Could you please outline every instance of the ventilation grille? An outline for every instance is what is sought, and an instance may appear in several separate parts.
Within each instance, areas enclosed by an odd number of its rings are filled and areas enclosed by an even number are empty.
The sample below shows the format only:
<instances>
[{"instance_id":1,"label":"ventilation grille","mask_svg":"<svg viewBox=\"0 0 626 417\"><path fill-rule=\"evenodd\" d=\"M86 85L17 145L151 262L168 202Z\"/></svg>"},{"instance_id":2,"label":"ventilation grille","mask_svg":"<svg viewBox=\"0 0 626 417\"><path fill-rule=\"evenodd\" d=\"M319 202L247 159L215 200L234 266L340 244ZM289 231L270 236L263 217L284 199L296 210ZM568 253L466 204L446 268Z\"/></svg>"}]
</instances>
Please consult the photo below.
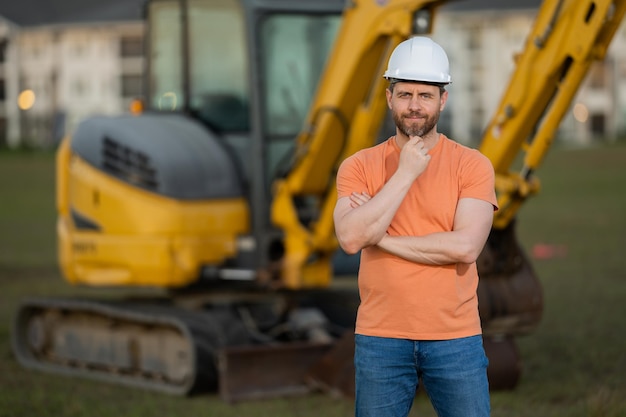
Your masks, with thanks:
<instances>
[{"instance_id":1,"label":"ventilation grille","mask_svg":"<svg viewBox=\"0 0 626 417\"><path fill-rule=\"evenodd\" d=\"M150 158L145 154L123 145L108 137L104 137L103 142L102 153L103 169L115 176L134 185L152 190L158 189L158 183L156 179L156 171L151 165Z\"/></svg>"}]
</instances>

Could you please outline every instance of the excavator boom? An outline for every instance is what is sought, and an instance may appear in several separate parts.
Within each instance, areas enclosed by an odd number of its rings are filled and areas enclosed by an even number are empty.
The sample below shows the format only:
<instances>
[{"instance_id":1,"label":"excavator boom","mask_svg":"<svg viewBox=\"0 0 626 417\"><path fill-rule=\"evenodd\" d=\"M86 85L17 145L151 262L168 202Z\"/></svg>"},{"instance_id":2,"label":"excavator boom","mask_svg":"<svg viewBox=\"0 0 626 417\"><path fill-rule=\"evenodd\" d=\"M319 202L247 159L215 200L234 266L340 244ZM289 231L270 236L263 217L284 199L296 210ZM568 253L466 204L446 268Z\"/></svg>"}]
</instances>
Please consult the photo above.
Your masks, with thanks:
<instances>
[{"instance_id":1,"label":"excavator boom","mask_svg":"<svg viewBox=\"0 0 626 417\"><path fill-rule=\"evenodd\" d=\"M523 51L516 57L516 65L498 108L486 129L479 150L492 161L496 174L496 187L499 209L495 214L492 231L478 263L480 275L479 296L481 317L485 334L495 337L528 334L538 325L543 311L542 289L530 262L515 238L515 217L525 200L539 191L539 181L534 175L553 142L556 131L592 64L603 59L614 35L626 12L626 0L545 0L540 8L533 27L526 40ZM514 172L513 164L521 153L522 167Z\"/></svg>"},{"instance_id":2,"label":"excavator boom","mask_svg":"<svg viewBox=\"0 0 626 417\"><path fill-rule=\"evenodd\" d=\"M623 20L626 9L626 1L620 0L583 1L577 0L547 0L542 3L532 30L528 36L522 53L517 56L515 70L498 107L486 130L479 150L491 160L497 173L496 186L500 209L495 213L494 228L504 229L515 217L524 200L529 196L539 191L539 182L532 175L540 165L551 146L560 123L594 62L604 59L607 50L616 31ZM522 168L516 173L511 172L513 163L520 152L524 155Z\"/></svg>"}]
</instances>

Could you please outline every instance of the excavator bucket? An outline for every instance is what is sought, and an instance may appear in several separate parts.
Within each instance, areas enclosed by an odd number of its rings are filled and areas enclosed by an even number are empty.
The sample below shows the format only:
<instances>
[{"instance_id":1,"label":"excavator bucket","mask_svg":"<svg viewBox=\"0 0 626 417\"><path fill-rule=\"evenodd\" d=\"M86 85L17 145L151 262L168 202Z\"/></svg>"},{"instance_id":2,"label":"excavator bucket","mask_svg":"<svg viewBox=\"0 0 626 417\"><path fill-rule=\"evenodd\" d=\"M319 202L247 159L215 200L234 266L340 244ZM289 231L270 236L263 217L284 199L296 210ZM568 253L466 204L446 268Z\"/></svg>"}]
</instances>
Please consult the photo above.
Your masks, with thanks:
<instances>
[{"instance_id":1,"label":"excavator bucket","mask_svg":"<svg viewBox=\"0 0 626 417\"><path fill-rule=\"evenodd\" d=\"M477 262L477 266L480 278L478 289L479 308L484 335L491 337L500 337L504 335L518 336L531 333L540 322L543 310L543 298L541 284L530 261L519 243L515 233L515 222L511 222L505 229L492 229L486 244Z\"/></svg>"},{"instance_id":2,"label":"excavator bucket","mask_svg":"<svg viewBox=\"0 0 626 417\"><path fill-rule=\"evenodd\" d=\"M316 290L292 294L292 302L304 308L311 307L321 310L335 329L334 337L327 341L302 341L279 344L238 346L225 347L217 352L218 385L221 398L229 403L253 399L268 398L305 393L318 390L350 397L354 396L354 370L353 365L354 343L354 322L359 300L358 292L355 287Z\"/></svg>"},{"instance_id":3,"label":"excavator bucket","mask_svg":"<svg viewBox=\"0 0 626 417\"><path fill-rule=\"evenodd\" d=\"M488 373L491 390L514 389L521 376L521 359L513 338L532 332L540 322L543 309L543 301L541 284L530 262L519 243L515 233L515 222L511 222L505 229L492 229L487 242L477 262L480 279L478 289L479 307L483 332L484 347L489 361Z\"/></svg>"},{"instance_id":4,"label":"excavator bucket","mask_svg":"<svg viewBox=\"0 0 626 417\"><path fill-rule=\"evenodd\" d=\"M296 342L280 345L244 346L226 348L218 352L217 359L219 395L225 402L232 403L247 400L264 399L310 393L313 387L308 383L306 376L309 370L315 363L319 362L332 347L331 343L321 343Z\"/></svg>"},{"instance_id":5,"label":"excavator bucket","mask_svg":"<svg viewBox=\"0 0 626 417\"><path fill-rule=\"evenodd\" d=\"M489 386L491 391L510 390L515 388L520 379L522 370L521 357L512 336L495 337L483 336L483 343L486 354L489 360L488 373Z\"/></svg>"},{"instance_id":6,"label":"excavator bucket","mask_svg":"<svg viewBox=\"0 0 626 417\"><path fill-rule=\"evenodd\" d=\"M354 331L346 331L343 335L327 353L309 369L307 376L307 380L309 384L333 396L342 397L353 398L355 394L355 372L353 359L355 350L354 341Z\"/></svg>"}]
</instances>

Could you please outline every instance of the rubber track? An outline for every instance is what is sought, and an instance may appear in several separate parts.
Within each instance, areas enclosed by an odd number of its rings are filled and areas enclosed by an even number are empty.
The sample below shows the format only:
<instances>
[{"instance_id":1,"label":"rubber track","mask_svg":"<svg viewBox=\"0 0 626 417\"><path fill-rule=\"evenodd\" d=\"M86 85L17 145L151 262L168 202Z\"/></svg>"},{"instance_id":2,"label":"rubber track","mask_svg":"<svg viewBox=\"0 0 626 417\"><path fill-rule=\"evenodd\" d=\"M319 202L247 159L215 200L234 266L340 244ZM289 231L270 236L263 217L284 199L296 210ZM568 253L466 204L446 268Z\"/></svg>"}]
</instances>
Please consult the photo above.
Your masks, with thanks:
<instances>
[{"instance_id":1,"label":"rubber track","mask_svg":"<svg viewBox=\"0 0 626 417\"><path fill-rule=\"evenodd\" d=\"M12 346L15 355L22 366L46 372L91 378L103 381L165 392L170 394L183 395L215 388L217 383L217 374L215 362L216 351L221 347L233 343L229 338L228 320L224 317L204 311L185 310L171 305L148 304L64 298L40 298L23 301L16 315L12 335ZM75 366L54 362L45 361L45 356L40 358L29 345L28 332L28 323L36 315L50 310L61 311L65 314L74 313L85 313L111 319L118 323L138 325L150 329L161 328L174 329L193 345L189 366L193 371L193 375L182 382L171 382L138 373L128 374L104 371L87 366Z\"/></svg>"}]
</instances>

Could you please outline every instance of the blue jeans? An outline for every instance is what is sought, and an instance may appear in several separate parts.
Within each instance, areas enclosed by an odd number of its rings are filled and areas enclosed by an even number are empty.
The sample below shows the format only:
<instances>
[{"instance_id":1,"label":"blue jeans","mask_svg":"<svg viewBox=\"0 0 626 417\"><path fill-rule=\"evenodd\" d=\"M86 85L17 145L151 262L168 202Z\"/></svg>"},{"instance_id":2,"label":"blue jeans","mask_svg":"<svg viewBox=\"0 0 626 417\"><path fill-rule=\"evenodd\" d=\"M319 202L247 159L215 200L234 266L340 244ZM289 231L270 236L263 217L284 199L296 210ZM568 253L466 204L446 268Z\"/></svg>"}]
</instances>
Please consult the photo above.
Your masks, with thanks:
<instances>
[{"instance_id":1,"label":"blue jeans","mask_svg":"<svg viewBox=\"0 0 626 417\"><path fill-rule=\"evenodd\" d=\"M488 364L480 335L459 339L436 341L417 341L366 336L357 334L355 340L356 397L355 417L403 417L408 415L414 400L420 378L438 417L486 417L490 415L490 400L486 369Z\"/></svg>"}]
</instances>

